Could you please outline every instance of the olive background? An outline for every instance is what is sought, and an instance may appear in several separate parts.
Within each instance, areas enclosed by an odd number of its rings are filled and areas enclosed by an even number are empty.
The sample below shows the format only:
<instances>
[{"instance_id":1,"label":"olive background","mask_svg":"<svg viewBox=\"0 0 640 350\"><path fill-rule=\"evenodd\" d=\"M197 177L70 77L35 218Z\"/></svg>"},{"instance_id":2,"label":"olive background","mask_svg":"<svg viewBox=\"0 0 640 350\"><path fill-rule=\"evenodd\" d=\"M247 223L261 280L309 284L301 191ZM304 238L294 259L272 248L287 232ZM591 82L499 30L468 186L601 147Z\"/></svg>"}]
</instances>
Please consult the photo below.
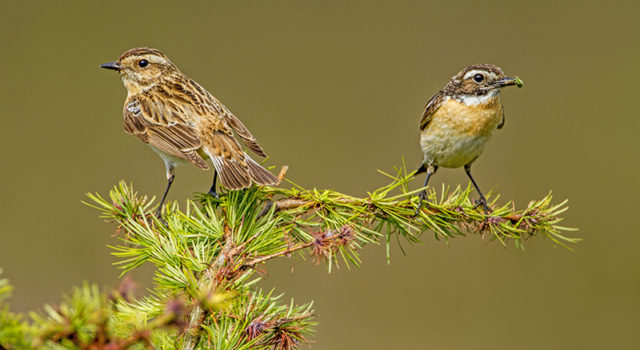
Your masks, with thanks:
<instances>
[{"instance_id":1,"label":"olive background","mask_svg":"<svg viewBox=\"0 0 640 350\"><path fill-rule=\"evenodd\" d=\"M571 252L541 239L528 240L525 252L473 235L443 243L425 233L422 245L403 245L406 256L395 246L388 266L383 245L362 249L363 267L337 270L328 275L325 266L289 259L269 263L263 287L273 288L300 303L314 300L318 325L312 349L636 349L640 347L640 240L636 221L638 186L638 64L640 60L638 2L542 1L336 1L148 2L114 1L5 2L0 15L0 146L4 153L0 177L0 268L16 287L10 302L13 311L40 310L86 279L108 288L120 283L108 245L116 243L113 226L99 219L95 210L82 204L86 192L105 193L121 179L131 181L140 192L159 196L166 183L161 159L122 129L122 106L126 93L117 74L97 67L135 46L161 48L186 73L218 97L252 130L270 157L267 165L289 165L289 178L305 187L330 188L360 196L389 182L377 170L391 171L405 160L410 169L419 165L418 125L424 105L457 71L472 63L493 63L526 82L522 89L508 88L501 94L507 120L473 168L477 180L486 191L492 189L520 207L553 191L555 201L570 200L563 225L581 228L577 234L585 240ZM179 166L169 199L183 202L194 193L209 189L212 173ZM431 181L435 189L469 182L461 169L441 169ZM150 282L149 266L134 273L141 287ZM411 185L419 188L423 176Z\"/></svg>"}]
</instances>

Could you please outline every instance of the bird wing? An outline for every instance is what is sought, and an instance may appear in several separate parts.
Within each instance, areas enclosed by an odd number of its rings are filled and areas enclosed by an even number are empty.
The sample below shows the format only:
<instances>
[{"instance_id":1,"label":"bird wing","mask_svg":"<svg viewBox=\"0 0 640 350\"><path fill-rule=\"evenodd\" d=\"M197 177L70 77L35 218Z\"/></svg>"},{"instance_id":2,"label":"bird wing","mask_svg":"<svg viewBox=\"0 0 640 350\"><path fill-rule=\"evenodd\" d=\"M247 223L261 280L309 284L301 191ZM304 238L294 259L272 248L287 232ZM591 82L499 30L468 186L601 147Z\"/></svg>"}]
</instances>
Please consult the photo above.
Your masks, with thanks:
<instances>
[{"instance_id":1,"label":"bird wing","mask_svg":"<svg viewBox=\"0 0 640 350\"><path fill-rule=\"evenodd\" d=\"M202 120L202 129L209 131L202 135L203 149L210 157L224 187L235 190L249 187L252 181L264 185L276 185L280 180L254 161L243 151L241 145L234 136L234 131L244 143L249 148L259 155L265 157L266 155L252 134L240 120L236 117L219 101L194 82L190 83L207 96L207 111L209 115Z\"/></svg>"},{"instance_id":2,"label":"bird wing","mask_svg":"<svg viewBox=\"0 0 640 350\"><path fill-rule=\"evenodd\" d=\"M256 139L241 121L231 113L227 112L224 116L224 118L229 125L235 132L251 150L262 157L266 157L266 155L261 147L258 143Z\"/></svg>"},{"instance_id":3,"label":"bird wing","mask_svg":"<svg viewBox=\"0 0 640 350\"><path fill-rule=\"evenodd\" d=\"M497 129L502 129L504 127L505 121L504 111L503 110L502 117L502 118L500 122L497 127Z\"/></svg>"},{"instance_id":4,"label":"bird wing","mask_svg":"<svg viewBox=\"0 0 640 350\"><path fill-rule=\"evenodd\" d=\"M423 116L420 122L420 129L421 131L425 129L431 121L433 114L437 111L444 101L444 97L445 97L444 93L441 91L431 97L431 98L427 103L424 111Z\"/></svg>"},{"instance_id":5,"label":"bird wing","mask_svg":"<svg viewBox=\"0 0 640 350\"><path fill-rule=\"evenodd\" d=\"M170 155L184 159L205 170L210 167L196 151L203 145L195 131L185 120L180 117L180 111L172 109L166 104L156 100L151 96L139 95L127 100L124 107L124 128L126 132Z\"/></svg>"},{"instance_id":6,"label":"bird wing","mask_svg":"<svg viewBox=\"0 0 640 350\"><path fill-rule=\"evenodd\" d=\"M244 124L227 108L216 98L205 89L192 79L188 79L188 83L192 86L206 98L207 103L204 104L208 107L210 113L220 119L232 129L242 140L247 147L257 154L263 157L266 157L266 155L256 139Z\"/></svg>"}]
</instances>

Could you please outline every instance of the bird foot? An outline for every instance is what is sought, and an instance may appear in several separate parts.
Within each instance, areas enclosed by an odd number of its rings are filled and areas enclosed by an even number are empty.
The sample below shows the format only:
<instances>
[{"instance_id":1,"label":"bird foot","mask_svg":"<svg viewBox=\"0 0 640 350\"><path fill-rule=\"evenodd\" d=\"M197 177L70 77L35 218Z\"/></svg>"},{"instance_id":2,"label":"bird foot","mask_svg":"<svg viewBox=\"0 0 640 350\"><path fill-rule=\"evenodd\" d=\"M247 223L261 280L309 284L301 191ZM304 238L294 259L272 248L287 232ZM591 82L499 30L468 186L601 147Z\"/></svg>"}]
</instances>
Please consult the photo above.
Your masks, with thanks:
<instances>
[{"instance_id":1,"label":"bird foot","mask_svg":"<svg viewBox=\"0 0 640 350\"><path fill-rule=\"evenodd\" d=\"M419 195L419 203L413 216L411 217L414 218L418 216L419 216L423 203L427 196L426 191L422 191ZM426 208L429 208L429 204L428 201L425 205Z\"/></svg>"},{"instance_id":2,"label":"bird foot","mask_svg":"<svg viewBox=\"0 0 640 350\"><path fill-rule=\"evenodd\" d=\"M208 193L208 195L210 195L216 198L216 199L220 199L220 197L218 193L212 190L211 189Z\"/></svg>"},{"instance_id":3,"label":"bird foot","mask_svg":"<svg viewBox=\"0 0 640 350\"><path fill-rule=\"evenodd\" d=\"M492 213L492 209L488 206L486 199L483 197L480 198L475 200L474 202L475 204L474 209L476 209L481 206L482 206L485 212L485 214L490 215L488 214Z\"/></svg>"},{"instance_id":4,"label":"bird foot","mask_svg":"<svg viewBox=\"0 0 640 350\"><path fill-rule=\"evenodd\" d=\"M154 215L162 225L162 226L167 227L168 227L168 222L163 218L162 213L162 207L159 207L157 211L154 214Z\"/></svg>"}]
</instances>

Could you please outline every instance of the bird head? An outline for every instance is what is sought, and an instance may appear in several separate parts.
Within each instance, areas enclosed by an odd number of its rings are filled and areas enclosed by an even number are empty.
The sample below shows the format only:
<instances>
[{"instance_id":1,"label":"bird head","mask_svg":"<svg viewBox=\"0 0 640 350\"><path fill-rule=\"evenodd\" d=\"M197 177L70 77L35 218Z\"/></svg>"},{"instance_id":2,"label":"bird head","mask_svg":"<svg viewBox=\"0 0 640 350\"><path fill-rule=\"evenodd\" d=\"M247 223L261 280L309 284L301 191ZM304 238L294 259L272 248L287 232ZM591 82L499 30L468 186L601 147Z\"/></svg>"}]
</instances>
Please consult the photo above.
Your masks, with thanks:
<instances>
[{"instance_id":1,"label":"bird head","mask_svg":"<svg viewBox=\"0 0 640 350\"><path fill-rule=\"evenodd\" d=\"M449 82L445 88L447 94L461 98L477 96L497 95L501 88L514 85L520 87L523 85L521 80L517 77L514 78L506 77L501 68L491 64L475 64L465 68L456 74Z\"/></svg>"},{"instance_id":2,"label":"bird head","mask_svg":"<svg viewBox=\"0 0 640 350\"><path fill-rule=\"evenodd\" d=\"M134 48L123 53L117 61L103 64L100 67L117 71L120 73L124 84L130 94L134 94L147 89L154 85L164 77L178 71L177 67L170 61L166 55L159 50L150 48Z\"/></svg>"}]
</instances>

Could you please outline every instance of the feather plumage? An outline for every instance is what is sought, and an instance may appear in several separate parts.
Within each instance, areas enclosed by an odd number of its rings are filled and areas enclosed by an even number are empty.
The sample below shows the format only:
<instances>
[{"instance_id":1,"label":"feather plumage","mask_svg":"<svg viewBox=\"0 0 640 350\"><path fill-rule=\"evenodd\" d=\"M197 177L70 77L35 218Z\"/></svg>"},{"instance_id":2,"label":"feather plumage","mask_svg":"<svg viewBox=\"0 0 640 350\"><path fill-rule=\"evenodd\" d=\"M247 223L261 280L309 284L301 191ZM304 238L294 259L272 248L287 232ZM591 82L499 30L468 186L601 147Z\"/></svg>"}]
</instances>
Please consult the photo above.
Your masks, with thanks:
<instances>
[{"instance_id":1,"label":"feather plumage","mask_svg":"<svg viewBox=\"0 0 640 350\"><path fill-rule=\"evenodd\" d=\"M202 169L210 168L205 159L210 158L219 175L223 186L235 190L248 187L253 182L265 185L277 185L280 180L253 160L243 150L234 133L242 140L247 147L260 156L265 157L264 151L248 128L217 99L200 85L180 72L178 68L160 50L145 48L136 48L124 53L118 61L104 67L119 70L129 94L124 107L124 130L167 155L185 160Z\"/></svg>"}]
</instances>

